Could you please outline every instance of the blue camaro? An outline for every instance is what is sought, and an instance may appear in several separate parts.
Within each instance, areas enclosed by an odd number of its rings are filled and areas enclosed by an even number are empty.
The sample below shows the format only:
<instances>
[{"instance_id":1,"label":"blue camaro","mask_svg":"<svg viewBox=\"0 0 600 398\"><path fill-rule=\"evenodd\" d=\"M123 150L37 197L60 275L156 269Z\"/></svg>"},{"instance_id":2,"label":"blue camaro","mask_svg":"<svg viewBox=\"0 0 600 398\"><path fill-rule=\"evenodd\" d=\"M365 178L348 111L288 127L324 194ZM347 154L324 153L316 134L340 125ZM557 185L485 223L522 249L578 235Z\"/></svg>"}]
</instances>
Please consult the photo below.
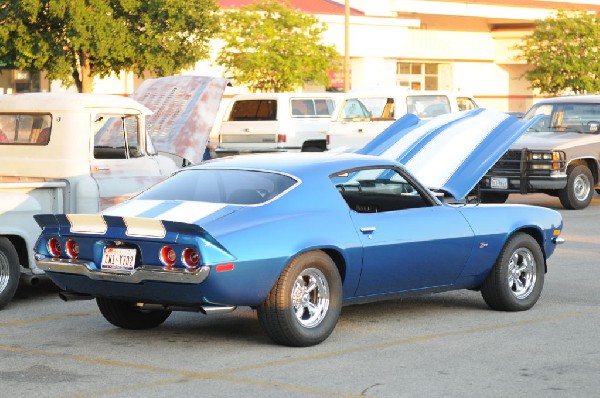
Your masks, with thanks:
<instances>
[{"instance_id":1,"label":"blue camaro","mask_svg":"<svg viewBox=\"0 0 600 398\"><path fill-rule=\"evenodd\" d=\"M464 197L475 185L483 170L495 161L498 140L508 145L527 126L506 115L480 111L423 123L413 116L396 121L396 134L385 132L361 152L379 155L317 153L244 156L219 159L185 169L131 199L98 215L38 215L36 219L43 229L35 249L39 264L63 291L63 298L95 298L103 316L115 326L131 329L158 327L174 310L192 310L210 313L231 311L237 306L255 307L261 326L274 342L294 346L307 346L321 343L334 330L342 305L403 296L460 289L480 289L485 302L493 309L507 311L527 310L541 297L547 260L561 240L562 221L559 212L534 206L469 204L446 199ZM446 167L432 167L438 156ZM480 123L498 117L485 128ZM430 182L425 187L415 176Z\"/></svg>"}]
</instances>

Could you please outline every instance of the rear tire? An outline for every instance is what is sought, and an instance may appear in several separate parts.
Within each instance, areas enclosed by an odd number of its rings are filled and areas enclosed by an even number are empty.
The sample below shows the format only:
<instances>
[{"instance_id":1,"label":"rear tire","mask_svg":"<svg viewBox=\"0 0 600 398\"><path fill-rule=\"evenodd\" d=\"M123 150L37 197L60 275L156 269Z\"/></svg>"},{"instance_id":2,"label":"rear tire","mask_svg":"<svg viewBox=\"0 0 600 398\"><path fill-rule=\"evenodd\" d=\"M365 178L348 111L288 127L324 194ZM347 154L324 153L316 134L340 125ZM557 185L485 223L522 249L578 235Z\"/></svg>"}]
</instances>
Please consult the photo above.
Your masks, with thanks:
<instances>
[{"instance_id":1,"label":"rear tire","mask_svg":"<svg viewBox=\"0 0 600 398\"><path fill-rule=\"evenodd\" d=\"M264 302L257 308L258 318L261 326L267 335L276 343L289 346L310 346L318 344L325 340L332 332L337 322L342 306L342 283L337 267L331 258L322 251L318 250L303 254L293 259L284 270Z\"/></svg>"},{"instance_id":2,"label":"rear tire","mask_svg":"<svg viewBox=\"0 0 600 398\"><path fill-rule=\"evenodd\" d=\"M591 172L586 165L578 164L580 165L573 165L568 167L567 172L567 183L566 187L559 191L559 198L562 205L565 209L579 210L587 207L591 202L593 195L594 180Z\"/></svg>"},{"instance_id":3,"label":"rear tire","mask_svg":"<svg viewBox=\"0 0 600 398\"><path fill-rule=\"evenodd\" d=\"M481 288L481 293L486 303L493 309L501 311L522 311L531 308L539 299L543 287L545 272L545 265L543 253L537 241L529 235L524 233L515 233L507 242L501 252L494 266L487 277Z\"/></svg>"},{"instance_id":4,"label":"rear tire","mask_svg":"<svg viewBox=\"0 0 600 398\"><path fill-rule=\"evenodd\" d=\"M20 265L17 252L12 243L6 238L0 236L0 309L4 308L13 298L18 286L20 274Z\"/></svg>"},{"instance_id":5,"label":"rear tire","mask_svg":"<svg viewBox=\"0 0 600 398\"><path fill-rule=\"evenodd\" d=\"M160 325L168 318L171 313L170 311L141 310L136 307L135 303L113 299L97 297L96 300L100 311L106 320L115 326L126 329L137 330L148 329L156 327Z\"/></svg>"}]
</instances>

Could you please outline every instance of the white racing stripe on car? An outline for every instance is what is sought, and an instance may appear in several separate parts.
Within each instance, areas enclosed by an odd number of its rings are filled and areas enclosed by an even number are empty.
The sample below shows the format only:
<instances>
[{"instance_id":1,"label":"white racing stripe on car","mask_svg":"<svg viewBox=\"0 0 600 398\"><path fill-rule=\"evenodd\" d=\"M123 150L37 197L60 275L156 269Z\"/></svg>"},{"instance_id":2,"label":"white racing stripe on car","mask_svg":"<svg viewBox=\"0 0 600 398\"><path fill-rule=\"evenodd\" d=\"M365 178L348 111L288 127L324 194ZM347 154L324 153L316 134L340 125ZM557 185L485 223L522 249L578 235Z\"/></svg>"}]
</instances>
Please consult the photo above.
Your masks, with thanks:
<instances>
[{"instance_id":1,"label":"white racing stripe on car","mask_svg":"<svg viewBox=\"0 0 600 398\"><path fill-rule=\"evenodd\" d=\"M126 231L126 235L130 236L143 237L160 238L164 238L166 234L166 231L163 224L160 220L146 218L126 217L122 217L127 227Z\"/></svg>"},{"instance_id":2,"label":"white racing stripe on car","mask_svg":"<svg viewBox=\"0 0 600 398\"><path fill-rule=\"evenodd\" d=\"M418 178L427 186L436 188L443 186L458 168L477 147L508 115L501 113L485 113L485 117L478 117L466 118L451 126L442 134L438 134L411 158L404 163L409 170L418 170ZM439 164L445 164L442 169ZM435 158L437 162L430 162Z\"/></svg>"},{"instance_id":3,"label":"white racing stripe on car","mask_svg":"<svg viewBox=\"0 0 600 398\"><path fill-rule=\"evenodd\" d=\"M106 211L102 212L103 215L118 216L136 216L145 212L165 202L166 201L160 200L131 200L111 208Z\"/></svg>"},{"instance_id":4,"label":"white racing stripe on car","mask_svg":"<svg viewBox=\"0 0 600 398\"><path fill-rule=\"evenodd\" d=\"M443 115L437 117L412 130L384 151L380 156L387 159L395 160L423 137L432 131L447 124L457 119L464 118L466 114L457 112Z\"/></svg>"},{"instance_id":5,"label":"white racing stripe on car","mask_svg":"<svg viewBox=\"0 0 600 398\"><path fill-rule=\"evenodd\" d=\"M66 214L67 217L71 225L70 231L71 233L94 234L105 234L107 230L107 225L101 214Z\"/></svg>"},{"instance_id":6,"label":"white racing stripe on car","mask_svg":"<svg viewBox=\"0 0 600 398\"><path fill-rule=\"evenodd\" d=\"M173 208L165 212L154 217L155 219L169 221L192 223L214 213L228 205L220 203L213 203L189 201L191 202L184 202Z\"/></svg>"}]
</instances>

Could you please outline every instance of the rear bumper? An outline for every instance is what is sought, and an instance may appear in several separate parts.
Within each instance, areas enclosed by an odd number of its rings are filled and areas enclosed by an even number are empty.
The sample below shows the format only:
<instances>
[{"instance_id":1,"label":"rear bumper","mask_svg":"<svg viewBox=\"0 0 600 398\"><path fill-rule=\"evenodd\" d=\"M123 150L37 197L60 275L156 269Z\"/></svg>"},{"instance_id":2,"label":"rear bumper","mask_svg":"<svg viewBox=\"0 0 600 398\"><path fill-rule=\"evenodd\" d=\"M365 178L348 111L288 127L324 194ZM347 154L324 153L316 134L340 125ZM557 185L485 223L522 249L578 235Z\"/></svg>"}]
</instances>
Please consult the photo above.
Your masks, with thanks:
<instances>
[{"instance_id":1,"label":"rear bumper","mask_svg":"<svg viewBox=\"0 0 600 398\"><path fill-rule=\"evenodd\" d=\"M198 284L202 283L208 276L210 271L210 267L206 266L201 267L193 271L168 271L154 267L151 268L143 266L136 268L133 273L123 273L109 272L98 270L94 263L90 262L73 259L68 260L62 259L56 259L37 254L36 258L39 268L47 272L77 275L82 275L92 280L119 282L135 284L148 281L175 283Z\"/></svg>"}]
</instances>

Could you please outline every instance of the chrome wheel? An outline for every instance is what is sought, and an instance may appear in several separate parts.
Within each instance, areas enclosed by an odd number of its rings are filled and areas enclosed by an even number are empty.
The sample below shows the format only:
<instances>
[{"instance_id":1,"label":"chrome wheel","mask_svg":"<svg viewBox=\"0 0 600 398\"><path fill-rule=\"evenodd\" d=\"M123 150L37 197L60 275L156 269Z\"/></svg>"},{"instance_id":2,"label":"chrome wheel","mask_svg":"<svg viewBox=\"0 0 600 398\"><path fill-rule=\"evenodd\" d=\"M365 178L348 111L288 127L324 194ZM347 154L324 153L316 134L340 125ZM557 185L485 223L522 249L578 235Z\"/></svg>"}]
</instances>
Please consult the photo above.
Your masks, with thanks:
<instances>
[{"instance_id":1,"label":"chrome wheel","mask_svg":"<svg viewBox=\"0 0 600 398\"><path fill-rule=\"evenodd\" d=\"M536 262L533 254L529 249L521 247L513 253L508 264L508 285L513 295L518 299L524 299L528 297L534 289L536 281Z\"/></svg>"},{"instance_id":2,"label":"chrome wheel","mask_svg":"<svg viewBox=\"0 0 600 398\"><path fill-rule=\"evenodd\" d=\"M315 268L307 268L299 274L294 283L291 293L291 299L293 306L293 310L298 321L303 327L309 328L313 328L319 325L326 315L329 307L329 286L325 275L319 270Z\"/></svg>"},{"instance_id":3,"label":"chrome wheel","mask_svg":"<svg viewBox=\"0 0 600 398\"><path fill-rule=\"evenodd\" d=\"M577 200L582 201L586 200L590 194L591 188L590 180L583 174L580 174L575 177L573 184L573 193Z\"/></svg>"}]
</instances>

